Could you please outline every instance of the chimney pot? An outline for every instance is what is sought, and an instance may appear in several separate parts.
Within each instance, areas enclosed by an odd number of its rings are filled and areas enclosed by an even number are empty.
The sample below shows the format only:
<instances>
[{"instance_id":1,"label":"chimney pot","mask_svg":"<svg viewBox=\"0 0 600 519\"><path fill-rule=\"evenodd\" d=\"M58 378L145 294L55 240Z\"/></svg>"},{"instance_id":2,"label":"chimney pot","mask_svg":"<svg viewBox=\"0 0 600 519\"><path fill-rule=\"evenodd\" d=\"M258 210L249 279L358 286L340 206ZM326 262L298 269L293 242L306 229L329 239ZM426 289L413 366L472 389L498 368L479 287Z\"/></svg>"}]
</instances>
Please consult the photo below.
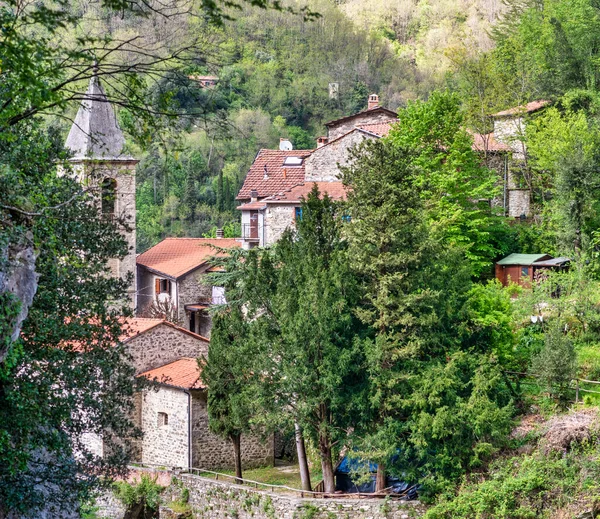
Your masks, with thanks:
<instances>
[{"instance_id":1,"label":"chimney pot","mask_svg":"<svg viewBox=\"0 0 600 519\"><path fill-rule=\"evenodd\" d=\"M250 194L251 200L252 202L256 202L258 199L258 191L256 190L251 190Z\"/></svg>"},{"instance_id":2,"label":"chimney pot","mask_svg":"<svg viewBox=\"0 0 600 519\"><path fill-rule=\"evenodd\" d=\"M368 99L368 109L370 110L375 108L379 106L379 96L376 94L371 94Z\"/></svg>"},{"instance_id":3,"label":"chimney pot","mask_svg":"<svg viewBox=\"0 0 600 519\"><path fill-rule=\"evenodd\" d=\"M317 138L317 148L319 148L327 144L328 142L328 137L324 136Z\"/></svg>"},{"instance_id":4,"label":"chimney pot","mask_svg":"<svg viewBox=\"0 0 600 519\"><path fill-rule=\"evenodd\" d=\"M224 230L221 228L217 228L216 233L216 237L217 239L221 239L224 238Z\"/></svg>"}]
</instances>

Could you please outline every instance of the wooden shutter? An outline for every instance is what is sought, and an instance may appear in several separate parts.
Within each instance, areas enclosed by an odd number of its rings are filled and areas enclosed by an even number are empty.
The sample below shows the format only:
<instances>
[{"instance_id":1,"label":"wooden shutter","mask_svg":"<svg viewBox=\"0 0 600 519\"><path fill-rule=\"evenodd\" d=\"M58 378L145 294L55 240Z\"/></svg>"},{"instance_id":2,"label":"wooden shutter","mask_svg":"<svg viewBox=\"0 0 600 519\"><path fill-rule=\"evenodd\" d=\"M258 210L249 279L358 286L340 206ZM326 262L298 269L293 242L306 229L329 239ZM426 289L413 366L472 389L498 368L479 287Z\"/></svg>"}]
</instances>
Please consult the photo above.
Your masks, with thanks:
<instances>
[{"instance_id":1,"label":"wooden shutter","mask_svg":"<svg viewBox=\"0 0 600 519\"><path fill-rule=\"evenodd\" d=\"M155 278L155 294L160 294L160 282L161 280L159 278Z\"/></svg>"}]
</instances>

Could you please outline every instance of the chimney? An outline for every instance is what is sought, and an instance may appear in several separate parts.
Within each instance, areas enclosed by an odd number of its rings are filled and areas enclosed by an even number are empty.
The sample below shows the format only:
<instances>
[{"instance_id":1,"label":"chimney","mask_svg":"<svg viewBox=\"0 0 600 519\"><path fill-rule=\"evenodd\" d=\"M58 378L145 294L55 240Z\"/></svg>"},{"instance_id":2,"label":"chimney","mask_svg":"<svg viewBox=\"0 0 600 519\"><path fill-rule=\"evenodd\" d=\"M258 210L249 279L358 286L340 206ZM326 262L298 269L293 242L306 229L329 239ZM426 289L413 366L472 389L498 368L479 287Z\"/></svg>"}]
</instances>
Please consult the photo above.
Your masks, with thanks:
<instances>
[{"instance_id":1,"label":"chimney","mask_svg":"<svg viewBox=\"0 0 600 519\"><path fill-rule=\"evenodd\" d=\"M216 231L216 237L217 239L221 239L224 238L224 232L222 228L217 228Z\"/></svg>"},{"instance_id":2,"label":"chimney","mask_svg":"<svg viewBox=\"0 0 600 519\"><path fill-rule=\"evenodd\" d=\"M322 136L317 139L317 148L319 148L327 144L328 142L328 137L324 136Z\"/></svg>"},{"instance_id":3,"label":"chimney","mask_svg":"<svg viewBox=\"0 0 600 519\"><path fill-rule=\"evenodd\" d=\"M379 106L379 96L376 94L370 94L368 100L368 110L374 109L375 108Z\"/></svg>"},{"instance_id":4,"label":"chimney","mask_svg":"<svg viewBox=\"0 0 600 519\"><path fill-rule=\"evenodd\" d=\"M258 191L256 190L251 190L250 194L251 200L251 202L255 202L258 201Z\"/></svg>"}]
</instances>

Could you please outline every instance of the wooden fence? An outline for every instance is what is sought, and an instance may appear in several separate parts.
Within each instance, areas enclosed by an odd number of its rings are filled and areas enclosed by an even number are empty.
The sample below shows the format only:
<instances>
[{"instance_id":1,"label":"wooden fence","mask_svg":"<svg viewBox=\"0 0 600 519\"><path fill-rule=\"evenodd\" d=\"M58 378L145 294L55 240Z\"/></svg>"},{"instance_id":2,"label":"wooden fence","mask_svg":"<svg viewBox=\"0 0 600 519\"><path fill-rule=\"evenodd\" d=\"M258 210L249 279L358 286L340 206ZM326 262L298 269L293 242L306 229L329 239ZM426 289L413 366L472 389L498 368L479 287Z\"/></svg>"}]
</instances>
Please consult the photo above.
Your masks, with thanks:
<instances>
[{"instance_id":1,"label":"wooden fence","mask_svg":"<svg viewBox=\"0 0 600 519\"><path fill-rule=\"evenodd\" d=\"M581 387L581 383L582 384L600 385L600 381L597 381L579 378L571 379L570 384L575 384L567 388L575 392L575 403L578 403L580 400L580 393L585 393L596 394L600 395L600 391L596 391L588 389ZM518 372L510 371L503 372L510 375L516 375L523 378L529 378L536 379L541 378L540 376L535 374Z\"/></svg>"}]
</instances>

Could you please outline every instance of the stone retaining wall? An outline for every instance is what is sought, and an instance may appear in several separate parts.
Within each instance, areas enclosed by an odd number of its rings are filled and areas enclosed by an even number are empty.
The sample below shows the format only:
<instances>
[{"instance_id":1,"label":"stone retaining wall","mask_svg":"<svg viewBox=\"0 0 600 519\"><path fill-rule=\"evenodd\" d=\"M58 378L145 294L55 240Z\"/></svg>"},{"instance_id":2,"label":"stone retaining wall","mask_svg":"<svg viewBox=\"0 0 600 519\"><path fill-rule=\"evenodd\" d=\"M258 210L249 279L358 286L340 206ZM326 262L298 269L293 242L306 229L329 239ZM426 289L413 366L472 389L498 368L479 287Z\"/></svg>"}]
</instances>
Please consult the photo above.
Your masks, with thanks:
<instances>
[{"instance_id":1,"label":"stone retaining wall","mask_svg":"<svg viewBox=\"0 0 600 519\"><path fill-rule=\"evenodd\" d=\"M397 519L419 518L424 514L424 507L417 501L406 502L378 499L314 499L261 491L244 486L230 484L187 474L178 477L189 491L189 503L196 519L223 519L227 518L248 519Z\"/></svg>"},{"instance_id":2,"label":"stone retaining wall","mask_svg":"<svg viewBox=\"0 0 600 519\"><path fill-rule=\"evenodd\" d=\"M407 502L381 499L352 499L344 498L328 499L302 498L294 495L257 490L248 486L238 485L192 475L169 471L149 470L159 483L165 485L174 481L164 493L164 508L168 508L169 502L180 497L184 488L189 492L189 502L193 519L391 519L410 519L422 517L426 508L418 501ZM107 494L95 501L98 508L97 517L109 519L122 519L123 508L112 494ZM137 469L128 480L139 479L140 473L149 471Z\"/></svg>"}]
</instances>

